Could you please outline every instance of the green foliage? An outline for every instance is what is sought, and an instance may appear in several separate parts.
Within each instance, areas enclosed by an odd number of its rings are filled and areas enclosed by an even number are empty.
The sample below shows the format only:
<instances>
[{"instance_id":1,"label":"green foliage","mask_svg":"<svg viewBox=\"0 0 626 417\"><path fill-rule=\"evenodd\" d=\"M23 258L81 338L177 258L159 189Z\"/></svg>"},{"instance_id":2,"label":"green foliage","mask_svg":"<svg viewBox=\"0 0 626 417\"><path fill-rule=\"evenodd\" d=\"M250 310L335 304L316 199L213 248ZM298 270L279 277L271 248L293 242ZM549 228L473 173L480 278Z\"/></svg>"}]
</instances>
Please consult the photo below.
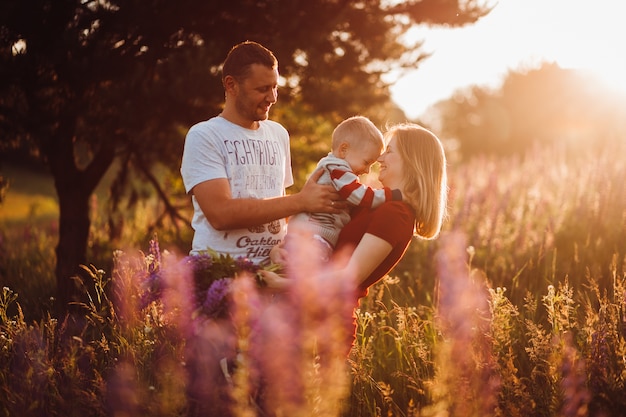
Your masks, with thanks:
<instances>
[{"instance_id":1,"label":"green foliage","mask_svg":"<svg viewBox=\"0 0 626 417\"><path fill-rule=\"evenodd\" d=\"M365 308L357 312L358 333L351 359L354 386L348 415L412 415L411 410L421 409L420 415L499 416L620 415L625 402L622 393L626 386L623 378L625 345L623 317L619 316L624 310L623 290L626 283L626 274L614 281L616 297L599 297L598 286L592 282L589 293L582 286L577 293L565 281L558 284L560 289L550 286L542 297L544 313L551 319L548 327L536 320L536 305L529 298L527 308L521 311L506 297L504 288L488 288L488 292L456 293L451 307L441 303L432 311L375 302L372 297L380 298L382 292L388 292L389 280L378 285ZM462 307L482 302L481 298L489 300L489 314ZM457 318L456 326L442 323L441 317L451 314L451 309L464 311ZM584 306L585 316L571 313ZM480 284L480 277L474 277L474 282Z\"/></svg>"},{"instance_id":2,"label":"green foliage","mask_svg":"<svg viewBox=\"0 0 626 417\"><path fill-rule=\"evenodd\" d=\"M610 288L609 269L615 255L622 256L626 253L623 180L626 176L626 163L615 156L625 151L626 143L616 139L609 148L583 144L566 146L558 144L535 148L521 157L496 158L478 157L462 164L451 165L449 169L450 184L449 217L443 231L461 231L468 236L471 265L484 271L493 287L506 287L517 306L521 305L526 293L538 294L554 282L567 276L571 286L579 289L590 275L605 289ZM413 291L422 303L432 299L435 286L434 265L429 261L438 247L438 240L430 244L418 241L413 243L395 271L410 284L408 291Z\"/></svg>"},{"instance_id":3,"label":"green foliage","mask_svg":"<svg viewBox=\"0 0 626 417\"><path fill-rule=\"evenodd\" d=\"M0 395L2 399L1 415L104 416L111 412L150 415L178 415L184 406L184 387L180 386L182 340L173 336L165 317L155 304L142 311L128 308L138 296L137 290L127 278L120 276L114 289L109 288L111 281L102 270L91 267L85 269L89 278L88 282L82 282L88 301L77 305L83 315L58 320L49 315L37 322L27 323L19 305L17 314L10 316L6 313L18 296L6 286L0 296ZM166 396L158 395L164 387L168 388Z\"/></svg>"},{"instance_id":4,"label":"green foliage","mask_svg":"<svg viewBox=\"0 0 626 417\"><path fill-rule=\"evenodd\" d=\"M609 149L547 146L522 158L499 159L484 157L449 167L451 191L449 217L439 240L413 242L405 258L392 274L371 288L356 312L356 342L348 358L349 375L343 369L331 376L337 385L326 383L325 363L311 354L294 361L282 350L298 341L313 346L309 333L285 333L285 323L307 323L302 329L319 329L316 314L329 318L330 327L341 305L327 291L329 283L301 288L298 310L287 310L276 322L264 315L265 330L272 336L260 344L253 336L250 318L259 317L255 298L241 290L235 317L237 342L243 349L238 368L232 371L233 391L226 390L237 405L235 415L251 413L249 377L255 373L250 358L257 346L279 360L272 368L293 372L283 377L286 387L301 387L314 415L373 416L621 416L626 405L623 393L626 389L626 318L626 254L623 182L626 166L620 156L626 144L618 141ZM46 313L46 298L38 287L50 287L50 259L53 255L47 229L33 228L42 237L26 240L3 232L2 283L14 276L0 295L0 415L107 415L116 414L178 416L189 412L190 364L204 364L190 358L205 358L224 341L225 322L207 321L200 356L192 356L189 328L191 313L189 299L173 297L141 307L142 287L136 276L147 276L153 258L138 251L116 252L110 277L97 267L86 267L81 282L85 300L75 306L81 314L61 319ZM175 257L163 250L163 265L172 265ZM344 377L350 377L351 391L347 396ZM205 404L215 400L210 389ZM228 261L222 273L233 272ZM138 226L135 233L145 236Z\"/></svg>"},{"instance_id":5,"label":"green foliage","mask_svg":"<svg viewBox=\"0 0 626 417\"><path fill-rule=\"evenodd\" d=\"M1 205L4 201L6 193L7 190L9 185L5 178L1 175L0 176L0 203Z\"/></svg>"},{"instance_id":6,"label":"green foliage","mask_svg":"<svg viewBox=\"0 0 626 417\"><path fill-rule=\"evenodd\" d=\"M306 181L307 177L314 169L319 159L326 155L331 149L332 133L335 127L342 119L336 115L324 115L314 114L311 108L295 100L291 100L287 103L279 103L274 110L274 117L289 129L292 164L294 176L294 186L288 191L294 193L300 190Z\"/></svg>"},{"instance_id":7,"label":"green foliage","mask_svg":"<svg viewBox=\"0 0 626 417\"><path fill-rule=\"evenodd\" d=\"M2 286L9 287L18 294L27 295L21 301L28 321L41 318L54 306L55 283L54 272L55 222L40 221L26 224L3 223L0 233L0 282ZM15 310L9 310L13 314Z\"/></svg>"},{"instance_id":8,"label":"green foliage","mask_svg":"<svg viewBox=\"0 0 626 417\"><path fill-rule=\"evenodd\" d=\"M398 280L388 278L376 288L376 293L367 300L370 304L362 305L356 314L357 326L356 338L350 359L352 370L353 386L348 415L377 415L377 409L383 410L391 415L402 415L409 406L418 409L429 403L429 382L435 374L434 353L433 347L438 341L438 331L434 322L434 313L430 307L401 306L388 299L390 288L398 286Z\"/></svg>"},{"instance_id":9,"label":"green foliage","mask_svg":"<svg viewBox=\"0 0 626 417\"><path fill-rule=\"evenodd\" d=\"M580 71L562 69L557 64L545 63L537 69L510 71L499 88L493 89L476 86L457 91L453 97L436 105L441 117L441 137L456 140L461 154L466 158L481 154L502 155L522 154L533 147L554 143L578 144L591 139L597 144L610 145L610 142L626 133L624 106L626 96L618 94L600 81Z\"/></svg>"},{"instance_id":10,"label":"green foliage","mask_svg":"<svg viewBox=\"0 0 626 417\"><path fill-rule=\"evenodd\" d=\"M112 168L116 170L108 196L115 230L121 221L113 216L124 211L119 202L129 186L129 202L140 198L133 177L149 183L164 206L162 215L174 222L181 219L176 206L168 201L174 190L163 187L154 171L161 163L177 171L185 132L193 124L217 114L224 100L219 68L232 45L250 39L266 45L278 55L287 95L299 99L321 117L338 111L353 114L389 105L389 86L381 76L390 71L414 66L423 56L419 52L420 45L404 45L400 36L413 23L463 25L474 22L489 11L470 2L435 0L392 6L385 1L371 0L356 3L331 0L311 2L284 0L268 2L183 0L179 1L150 0L139 3L125 0L98 2L81 1L32 2L5 0L0 7L0 141L0 152L19 150L46 166L54 178L60 207L58 254L56 269L59 296L65 304L74 294L69 279L85 261L90 223L89 200L98 184Z\"/></svg>"}]
</instances>

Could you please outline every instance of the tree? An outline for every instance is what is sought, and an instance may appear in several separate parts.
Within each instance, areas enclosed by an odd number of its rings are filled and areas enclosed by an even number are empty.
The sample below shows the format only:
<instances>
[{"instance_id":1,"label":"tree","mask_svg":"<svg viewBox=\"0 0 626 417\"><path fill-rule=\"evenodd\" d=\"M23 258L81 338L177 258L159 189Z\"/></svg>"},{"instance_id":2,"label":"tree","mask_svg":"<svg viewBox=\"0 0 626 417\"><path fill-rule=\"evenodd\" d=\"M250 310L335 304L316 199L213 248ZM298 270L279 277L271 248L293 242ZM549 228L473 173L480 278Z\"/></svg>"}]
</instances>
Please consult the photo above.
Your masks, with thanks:
<instances>
[{"instance_id":1,"label":"tree","mask_svg":"<svg viewBox=\"0 0 626 417\"><path fill-rule=\"evenodd\" d=\"M534 144L545 144L558 141L580 142L586 140L609 140L624 133L624 98L607 88L603 88L599 81L580 71L560 68L556 63L543 63L540 67L524 71L509 71L500 88L493 90L477 86L457 91L453 97L436 105L441 115L443 136L458 140L461 153L466 157L480 153L506 155L524 152Z\"/></svg>"},{"instance_id":2,"label":"tree","mask_svg":"<svg viewBox=\"0 0 626 417\"><path fill-rule=\"evenodd\" d=\"M277 53L286 84L284 96L305 105L313 114L344 115L359 113L389 100L388 86L379 77L388 70L416 66L424 56L419 53L419 45L402 45L398 36L414 23L457 26L472 23L489 11L473 1L425 0L397 3L378 0L265 1L235 0L4 0L0 5L0 127L3 149L25 148L48 167L54 179L60 207L59 236L56 272L59 302L64 306L76 294L70 277L76 274L79 265L84 263L90 223L89 198L114 161L119 168L111 197L113 208L129 177L140 175L157 188L157 194L167 201L167 195L150 171L157 162L178 168L185 126L218 113L223 97L218 68L232 44L248 39L259 41ZM177 217L176 207L166 204L169 216Z\"/></svg>"}]
</instances>

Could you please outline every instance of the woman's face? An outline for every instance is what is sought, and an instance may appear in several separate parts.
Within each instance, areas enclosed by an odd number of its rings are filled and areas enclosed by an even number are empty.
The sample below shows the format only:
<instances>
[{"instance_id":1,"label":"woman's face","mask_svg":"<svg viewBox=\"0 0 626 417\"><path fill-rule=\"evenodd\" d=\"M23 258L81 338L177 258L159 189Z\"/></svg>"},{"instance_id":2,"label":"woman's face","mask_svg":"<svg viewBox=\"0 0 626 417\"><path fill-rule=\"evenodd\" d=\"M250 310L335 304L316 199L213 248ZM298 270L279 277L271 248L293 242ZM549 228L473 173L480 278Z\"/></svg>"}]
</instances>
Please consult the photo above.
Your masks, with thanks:
<instances>
[{"instance_id":1,"label":"woman's face","mask_svg":"<svg viewBox=\"0 0 626 417\"><path fill-rule=\"evenodd\" d=\"M403 162L401 156L398 152L396 145L396 138L392 137L388 143L385 152L377 159L380 165L379 176L379 181L386 187L393 189L402 189L403 181Z\"/></svg>"}]
</instances>

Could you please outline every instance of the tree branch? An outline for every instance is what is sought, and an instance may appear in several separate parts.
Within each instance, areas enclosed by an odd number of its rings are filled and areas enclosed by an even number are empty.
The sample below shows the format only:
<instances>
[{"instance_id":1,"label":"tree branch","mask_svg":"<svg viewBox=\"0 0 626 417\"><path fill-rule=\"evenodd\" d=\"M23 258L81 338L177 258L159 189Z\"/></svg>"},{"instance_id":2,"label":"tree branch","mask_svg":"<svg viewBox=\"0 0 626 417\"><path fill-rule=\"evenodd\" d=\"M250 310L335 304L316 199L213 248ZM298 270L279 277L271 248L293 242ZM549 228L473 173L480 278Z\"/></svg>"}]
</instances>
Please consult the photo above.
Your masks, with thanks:
<instances>
[{"instance_id":1,"label":"tree branch","mask_svg":"<svg viewBox=\"0 0 626 417\"><path fill-rule=\"evenodd\" d=\"M136 154L134 159L139 170L153 186L156 191L159 198L165 205L165 213L167 213L172 220L178 237L180 237L180 228L177 222L177 219L187 223L187 219L181 215L178 209L173 205L171 203L167 194L160 185L158 180L153 174L145 165L144 161ZM161 216L158 221L162 220Z\"/></svg>"}]
</instances>

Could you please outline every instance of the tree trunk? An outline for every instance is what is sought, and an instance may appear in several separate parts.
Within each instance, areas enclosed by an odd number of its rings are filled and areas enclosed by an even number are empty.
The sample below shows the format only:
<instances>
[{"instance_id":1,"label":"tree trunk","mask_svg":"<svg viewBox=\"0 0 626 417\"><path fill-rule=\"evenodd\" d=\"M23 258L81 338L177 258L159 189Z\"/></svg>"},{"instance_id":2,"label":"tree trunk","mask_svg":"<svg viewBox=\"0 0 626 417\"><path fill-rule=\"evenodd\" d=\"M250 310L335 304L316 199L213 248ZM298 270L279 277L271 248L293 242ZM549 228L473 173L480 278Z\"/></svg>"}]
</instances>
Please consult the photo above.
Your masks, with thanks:
<instances>
[{"instance_id":1,"label":"tree trunk","mask_svg":"<svg viewBox=\"0 0 626 417\"><path fill-rule=\"evenodd\" d=\"M92 193L112 163L115 157L113 141L106 141L95 147L96 151L91 162L82 170L77 165L73 139L75 134L76 118L75 114L69 112L67 117L58 118L61 122L57 133L43 148L55 185L59 202L60 217L59 222L59 239L56 251L57 308L61 313L69 310L69 303L76 300L82 295L73 278L77 276L80 271L80 265L85 264L90 222L89 202Z\"/></svg>"},{"instance_id":2,"label":"tree trunk","mask_svg":"<svg viewBox=\"0 0 626 417\"><path fill-rule=\"evenodd\" d=\"M79 274L81 264L85 264L87 244L90 225L89 212L89 201L92 191L82 189L80 180L65 177L65 181L56 180L60 211L59 228L59 240L56 249L57 262L56 267L57 295L59 306L62 310L66 310L69 302L79 300L81 295L73 278Z\"/></svg>"}]
</instances>

